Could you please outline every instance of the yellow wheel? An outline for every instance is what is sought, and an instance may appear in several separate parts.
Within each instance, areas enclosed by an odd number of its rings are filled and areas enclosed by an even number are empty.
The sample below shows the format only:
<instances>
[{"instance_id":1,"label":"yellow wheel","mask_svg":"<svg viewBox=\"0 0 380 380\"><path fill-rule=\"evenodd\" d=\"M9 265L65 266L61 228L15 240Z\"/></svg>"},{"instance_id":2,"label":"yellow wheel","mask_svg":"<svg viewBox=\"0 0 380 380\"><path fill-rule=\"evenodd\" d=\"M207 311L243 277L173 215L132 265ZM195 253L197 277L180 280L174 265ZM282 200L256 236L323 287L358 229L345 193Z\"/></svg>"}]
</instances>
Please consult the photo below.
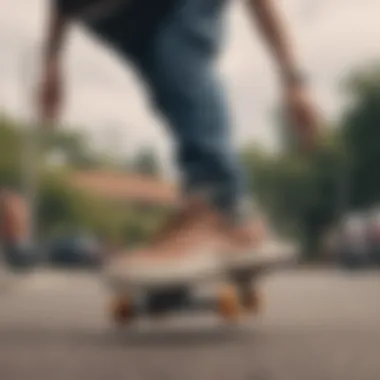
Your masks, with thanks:
<instances>
[{"instance_id":1,"label":"yellow wheel","mask_svg":"<svg viewBox=\"0 0 380 380\"><path fill-rule=\"evenodd\" d=\"M241 302L243 307L245 311L256 314L260 313L263 307L263 298L261 293L255 288L252 289L250 288L246 289L243 289L241 295Z\"/></svg>"},{"instance_id":2,"label":"yellow wheel","mask_svg":"<svg viewBox=\"0 0 380 380\"><path fill-rule=\"evenodd\" d=\"M121 326L129 324L133 319L134 315L133 314L133 308L132 301L130 298L126 297L119 297L115 299L111 305L111 316L113 321L117 324Z\"/></svg>"},{"instance_id":3,"label":"yellow wheel","mask_svg":"<svg viewBox=\"0 0 380 380\"><path fill-rule=\"evenodd\" d=\"M239 295L236 287L232 286L225 286L220 292L218 302L218 310L220 314L225 320L233 322L238 320L242 313L241 304L240 305Z\"/></svg>"}]
</instances>

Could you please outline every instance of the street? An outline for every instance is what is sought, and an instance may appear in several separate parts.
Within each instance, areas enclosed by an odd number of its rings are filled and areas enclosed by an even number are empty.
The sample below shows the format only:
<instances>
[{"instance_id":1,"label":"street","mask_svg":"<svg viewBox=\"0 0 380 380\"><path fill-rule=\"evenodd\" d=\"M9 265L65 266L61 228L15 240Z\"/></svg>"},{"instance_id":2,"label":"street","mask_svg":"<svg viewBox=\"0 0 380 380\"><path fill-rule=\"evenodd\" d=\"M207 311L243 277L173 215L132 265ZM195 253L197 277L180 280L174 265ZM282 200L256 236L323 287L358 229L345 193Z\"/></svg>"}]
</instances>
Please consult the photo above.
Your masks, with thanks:
<instances>
[{"instance_id":1,"label":"street","mask_svg":"<svg viewBox=\"0 0 380 380\"><path fill-rule=\"evenodd\" d=\"M380 380L380 272L346 273L337 269L286 271L263 278L262 285L266 304L261 317L244 321L234 328L226 326L215 315L183 316L152 322L141 321L135 329L117 330L107 318L107 292L95 274L38 272L21 279L11 279L7 287L0 284L0 380L7 380L102 380L106 379L149 380L352 380Z\"/></svg>"}]
</instances>

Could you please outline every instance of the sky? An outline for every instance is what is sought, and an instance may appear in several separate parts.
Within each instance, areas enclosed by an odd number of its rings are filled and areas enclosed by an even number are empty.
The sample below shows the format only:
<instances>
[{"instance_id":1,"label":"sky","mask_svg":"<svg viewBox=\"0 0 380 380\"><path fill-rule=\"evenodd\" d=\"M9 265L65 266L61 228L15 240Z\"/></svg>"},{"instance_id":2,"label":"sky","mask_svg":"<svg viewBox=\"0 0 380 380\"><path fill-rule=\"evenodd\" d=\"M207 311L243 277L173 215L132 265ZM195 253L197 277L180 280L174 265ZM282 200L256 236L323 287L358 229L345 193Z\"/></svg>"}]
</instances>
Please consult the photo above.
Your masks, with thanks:
<instances>
[{"instance_id":1,"label":"sky","mask_svg":"<svg viewBox=\"0 0 380 380\"><path fill-rule=\"evenodd\" d=\"M173 145L163 126L162 120L152 113L143 89L129 68L78 28L72 31L65 64L65 74L67 78L67 103L64 111L63 122L88 134L90 143L129 156L142 147L153 147L159 154L165 165L171 162ZM344 106L344 99L340 91L340 83L351 70L380 58L379 27L380 0L277 0L278 4L290 28L299 60L309 75L312 94L324 117L330 119L337 117ZM226 48L220 60L220 66L228 92L234 123L234 134L236 143L241 144L251 140L271 148L276 145L276 130L272 111L281 98L273 60L250 20L242 1L232 1L228 26L229 30ZM13 115L27 118L32 115L31 84L35 82L38 66L38 54L44 31L48 0L1 0L5 2L0 13L0 106Z\"/></svg>"}]
</instances>

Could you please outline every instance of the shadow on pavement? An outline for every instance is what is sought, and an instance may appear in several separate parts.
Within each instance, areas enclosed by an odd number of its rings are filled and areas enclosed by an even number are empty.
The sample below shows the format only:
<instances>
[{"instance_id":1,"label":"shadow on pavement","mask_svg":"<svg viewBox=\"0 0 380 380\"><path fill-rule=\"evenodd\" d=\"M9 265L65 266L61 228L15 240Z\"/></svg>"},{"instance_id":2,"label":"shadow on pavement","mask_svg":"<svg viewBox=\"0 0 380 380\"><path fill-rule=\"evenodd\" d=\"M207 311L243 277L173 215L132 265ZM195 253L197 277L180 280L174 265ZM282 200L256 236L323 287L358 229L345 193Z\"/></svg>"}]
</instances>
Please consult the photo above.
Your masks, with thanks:
<instances>
[{"instance_id":1,"label":"shadow on pavement","mask_svg":"<svg viewBox=\"0 0 380 380\"><path fill-rule=\"evenodd\" d=\"M251 330L235 327L219 327L221 328L200 329L199 330L182 328L175 331L170 329L166 329L151 331L143 331L129 330L113 331L110 333L105 335L105 342L109 344L117 344L121 345L128 344L136 346L179 346L218 345L222 343L238 341L251 337L254 335Z\"/></svg>"},{"instance_id":2,"label":"shadow on pavement","mask_svg":"<svg viewBox=\"0 0 380 380\"><path fill-rule=\"evenodd\" d=\"M88 345L95 346L127 346L131 347L158 346L172 347L193 346L211 346L241 341L255 336L255 331L237 327L226 328L194 329L179 328L174 331L171 329L166 329L150 331L131 330L108 328L90 331L88 328L83 330L77 329L73 330L65 329L46 329L41 327L39 328L24 328L0 330L0 349L9 345L34 345L57 344L72 344L84 346Z\"/></svg>"}]
</instances>

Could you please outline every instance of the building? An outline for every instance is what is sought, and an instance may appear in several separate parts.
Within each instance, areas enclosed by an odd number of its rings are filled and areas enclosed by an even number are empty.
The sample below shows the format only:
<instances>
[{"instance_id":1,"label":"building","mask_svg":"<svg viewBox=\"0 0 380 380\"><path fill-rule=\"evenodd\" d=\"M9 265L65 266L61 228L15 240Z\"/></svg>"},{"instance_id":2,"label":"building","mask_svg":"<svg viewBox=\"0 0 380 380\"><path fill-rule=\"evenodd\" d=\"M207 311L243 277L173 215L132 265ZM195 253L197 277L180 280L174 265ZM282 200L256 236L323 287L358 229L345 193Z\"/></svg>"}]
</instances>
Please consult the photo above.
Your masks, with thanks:
<instances>
[{"instance_id":1,"label":"building","mask_svg":"<svg viewBox=\"0 0 380 380\"><path fill-rule=\"evenodd\" d=\"M95 171L83 171L72 174L70 181L72 185L79 190L107 199L117 201L127 202L132 204L155 207L175 207L179 201L178 193L175 186L167 182L150 177L135 174L116 172L93 170Z\"/></svg>"}]
</instances>

